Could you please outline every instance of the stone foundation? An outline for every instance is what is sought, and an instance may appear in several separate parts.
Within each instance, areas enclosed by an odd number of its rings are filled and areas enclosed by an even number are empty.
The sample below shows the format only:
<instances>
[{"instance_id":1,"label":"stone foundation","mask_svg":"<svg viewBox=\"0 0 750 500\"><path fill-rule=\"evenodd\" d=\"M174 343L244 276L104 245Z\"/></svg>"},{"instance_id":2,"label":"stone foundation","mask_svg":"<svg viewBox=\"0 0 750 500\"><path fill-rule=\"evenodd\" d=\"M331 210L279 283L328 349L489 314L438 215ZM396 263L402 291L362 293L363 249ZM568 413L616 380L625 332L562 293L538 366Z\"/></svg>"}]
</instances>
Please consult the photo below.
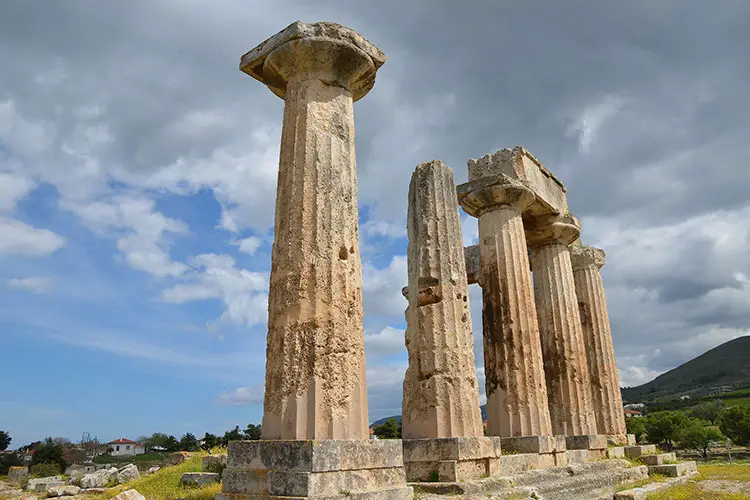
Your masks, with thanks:
<instances>
[{"instance_id":1,"label":"stone foundation","mask_svg":"<svg viewBox=\"0 0 750 500\"><path fill-rule=\"evenodd\" d=\"M402 441L398 440L268 440L264 441L234 441L229 443L227 467L222 476L222 493L217 496L217 500L264 498L349 498L374 499L412 499L412 487L407 487L403 465Z\"/></svg>"},{"instance_id":2,"label":"stone foundation","mask_svg":"<svg viewBox=\"0 0 750 500\"><path fill-rule=\"evenodd\" d=\"M412 482L430 481L451 482L489 477L497 474L499 470L501 451L501 438L495 437L475 437L473 438L446 438L408 439L403 441L404 465L407 481Z\"/></svg>"},{"instance_id":3,"label":"stone foundation","mask_svg":"<svg viewBox=\"0 0 750 500\"><path fill-rule=\"evenodd\" d=\"M527 436L523 437L502 438L501 441L503 449L510 453L528 454L537 455L536 459L529 462L529 468L546 468L567 465L566 444L564 436Z\"/></svg>"}]
</instances>

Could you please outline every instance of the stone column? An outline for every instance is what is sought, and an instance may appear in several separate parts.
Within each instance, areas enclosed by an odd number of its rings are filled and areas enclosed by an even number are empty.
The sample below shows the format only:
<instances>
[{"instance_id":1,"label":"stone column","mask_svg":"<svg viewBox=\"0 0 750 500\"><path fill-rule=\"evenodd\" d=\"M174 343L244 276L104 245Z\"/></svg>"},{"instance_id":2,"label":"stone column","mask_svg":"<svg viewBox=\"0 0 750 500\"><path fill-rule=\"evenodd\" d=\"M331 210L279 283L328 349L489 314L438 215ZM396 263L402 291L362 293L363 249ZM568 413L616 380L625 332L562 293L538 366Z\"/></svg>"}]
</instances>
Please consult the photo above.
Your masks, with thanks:
<instances>
[{"instance_id":1,"label":"stone column","mask_svg":"<svg viewBox=\"0 0 750 500\"><path fill-rule=\"evenodd\" d=\"M611 441L616 444L626 444L626 427L624 419L619 377L617 369L607 308L600 268L604 265L606 255L603 250L591 247L570 245L570 253L577 298L588 362L598 432L609 436Z\"/></svg>"},{"instance_id":2,"label":"stone column","mask_svg":"<svg viewBox=\"0 0 750 500\"><path fill-rule=\"evenodd\" d=\"M354 31L332 23L295 23L242 57L241 69L265 84L285 101L277 191L270 285L264 413L262 428L263 439L363 439L368 437L368 424L362 315L361 264L358 248L358 215L353 102L363 97L373 86L376 71L385 59L383 53Z\"/></svg>"},{"instance_id":3,"label":"stone column","mask_svg":"<svg viewBox=\"0 0 750 500\"><path fill-rule=\"evenodd\" d=\"M534 292L541 336L550 412L553 430L556 435L580 436L596 434L596 427L584 341L577 301L568 245L577 238L581 231L578 221L570 215L538 216L527 225L526 237L531 251L531 261L534 278Z\"/></svg>"},{"instance_id":4,"label":"stone column","mask_svg":"<svg viewBox=\"0 0 750 500\"><path fill-rule=\"evenodd\" d=\"M410 181L407 227L409 240L408 255L409 310L407 315L406 345L409 355L409 363L404 382L402 425L403 439L462 437L481 437L483 433L474 356L465 262L455 187L451 170L438 160L418 165Z\"/></svg>"},{"instance_id":5,"label":"stone column","mask_svg":"<svg viewBox=\"0 0 750 500\"><path fill-rule=\"evenodd\" d=\"M470 160L469 165L469 182L458 187L457 191L459 202L467 213L479 218L479 236L481 271L480 278L483 294L483 333L488 423L488 435L507 437L551 435L551 429L538 326L530 275L526 241L521 213L534 199L534 194L523 182L478 167L479 160Z\"/></svg>"},{"instance_id":6,"label":"stone column","mask_svg":"<svg viewBox=\"0 0 750 500\"><path fill-rule=\"evenodd\" d=\"M484 437L474 356L466 270L456 191L451 170L438 160L417 166L410 183L407 226L409 239L408 256L408 297L406 344L409 355L409 363L404 381L402 421L404 458L407 481L428 481L436 475L440 482L453 482L487 477L497 473L501 451L500 438Z\"/></svg>"}]
</instances>

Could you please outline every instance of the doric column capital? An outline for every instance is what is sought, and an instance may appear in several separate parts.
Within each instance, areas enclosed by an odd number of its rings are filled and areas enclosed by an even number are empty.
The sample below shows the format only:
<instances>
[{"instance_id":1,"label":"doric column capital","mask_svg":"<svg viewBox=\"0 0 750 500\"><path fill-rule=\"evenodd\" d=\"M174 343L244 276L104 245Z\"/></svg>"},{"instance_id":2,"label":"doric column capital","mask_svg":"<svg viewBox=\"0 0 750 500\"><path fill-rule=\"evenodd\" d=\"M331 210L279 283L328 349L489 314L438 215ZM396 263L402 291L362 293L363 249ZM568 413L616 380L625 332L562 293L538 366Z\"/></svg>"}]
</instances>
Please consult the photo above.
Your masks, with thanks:
<instances>
[{"instance_id":1,"label":"doric column capital","mask_svg":"<svg viewBox=\"0 0 750 500\"><path fill-rule=\"evenodd\" d=\"M569 245L579 237L580 233L580 224L577 218L569 214L562 214L558 215L547 215L535 217L525 222L525 228L527 244L531 248L543 246L549 244L556 244Z\"/></svg>"},{"instance_id":2,"label":"doric column capital","mask_svg":"<svg viewBox=\"0 0 750 500\"><path fill-rule=\"evenodd\" d=\"M573 270L577 270L589 268L593 268L600 269L605 264L606 254L604 250L597 248L580 245L572 245L568 248L570 249L571 261Z\"/></svg>"},{"instance_id":3,"label":"doric column capital","mask_svg":"<svg viewBox=\"0 0 750 500\"><path fill-rule=\"evenodd\" d=\"M373 87L377 70L385 61L385 54L355 31L335 23L325 22L310 24L295 22L242 56L240 66L241 70L265 84L275 94L284 100L289 82L317 79L329 84L345 88L351 92L354 101L364 97Z\"/></svg>"},{"instance_id":4,"label":"doric column capital","mask_svg":"<svg viewBox=\"0 0 750 500\"><path fill-rule=\"evenodd\" d=\"M511 206L521 212L533 202L535 198L533 191L523 182L512 178L504 174L500 174L481 178L457 186L457 194L459 203L468 214L477 217L500 206Z\"/></svg>"}]
</instances>

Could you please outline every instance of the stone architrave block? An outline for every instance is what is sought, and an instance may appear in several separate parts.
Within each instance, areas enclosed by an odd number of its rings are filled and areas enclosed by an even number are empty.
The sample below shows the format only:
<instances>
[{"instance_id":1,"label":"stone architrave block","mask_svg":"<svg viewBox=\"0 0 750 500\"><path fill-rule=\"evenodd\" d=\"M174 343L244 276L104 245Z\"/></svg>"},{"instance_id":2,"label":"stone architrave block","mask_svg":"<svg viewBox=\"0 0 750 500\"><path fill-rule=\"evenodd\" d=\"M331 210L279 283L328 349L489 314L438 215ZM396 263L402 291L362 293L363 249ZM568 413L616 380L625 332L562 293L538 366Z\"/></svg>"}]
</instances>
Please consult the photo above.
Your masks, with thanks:
<instances>
[{"instance_id":1,"label":"stone architrave block","mask_svg":"<svg viewBox=\"0 0 750 500\"><path fill-rule=\"evenodd\" d=\"M481 271L480 250L479 245L464 246L464 254L467 276L467 280L468 284L475 284L480 282Z\"/></svg>"}]
</instances>

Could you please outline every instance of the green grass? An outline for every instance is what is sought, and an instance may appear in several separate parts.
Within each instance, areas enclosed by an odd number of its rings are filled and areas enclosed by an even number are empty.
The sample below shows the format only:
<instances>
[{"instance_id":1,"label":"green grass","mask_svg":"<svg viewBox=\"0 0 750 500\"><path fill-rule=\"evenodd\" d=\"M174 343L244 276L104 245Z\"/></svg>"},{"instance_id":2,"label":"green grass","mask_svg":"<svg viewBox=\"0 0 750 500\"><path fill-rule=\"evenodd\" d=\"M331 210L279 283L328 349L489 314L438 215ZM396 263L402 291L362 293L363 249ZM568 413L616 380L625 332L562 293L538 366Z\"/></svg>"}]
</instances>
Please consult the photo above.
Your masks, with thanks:
<instances>
[{"instance_id":1,"label":"green grass","mask_svg":"<svg viewBox=\"0 0 750 500\"><path fill-rule=\"evenodd\" d=\"M698 465L699 476L683 484L652 493L648 496L648 500L750 500L750 495L743 493L713 492L705 491L699 487L698 482L705 480L726 480L746 482L750 482L750 465L736 465L732 466L728 463L714 464Z\"/></svg>"},{"instance_id":2,"label":"green grass","mask_svg":"<svg viewBox=\"0 0 750 500\"><path fill-rule=\"evenodd\" d=\"M135 489L149 500L170 500L178 498L193 500L212 500L221 490L221 484L214 484L199 488L183 488L180 484L180 476L186 472L201 472L201 460L207 453L199 453L181 464L174 466L165 467L155 473L108 490L107 494L89 497L93 500L106 500L123 491Z\"/></svg>"}]
</instances>

